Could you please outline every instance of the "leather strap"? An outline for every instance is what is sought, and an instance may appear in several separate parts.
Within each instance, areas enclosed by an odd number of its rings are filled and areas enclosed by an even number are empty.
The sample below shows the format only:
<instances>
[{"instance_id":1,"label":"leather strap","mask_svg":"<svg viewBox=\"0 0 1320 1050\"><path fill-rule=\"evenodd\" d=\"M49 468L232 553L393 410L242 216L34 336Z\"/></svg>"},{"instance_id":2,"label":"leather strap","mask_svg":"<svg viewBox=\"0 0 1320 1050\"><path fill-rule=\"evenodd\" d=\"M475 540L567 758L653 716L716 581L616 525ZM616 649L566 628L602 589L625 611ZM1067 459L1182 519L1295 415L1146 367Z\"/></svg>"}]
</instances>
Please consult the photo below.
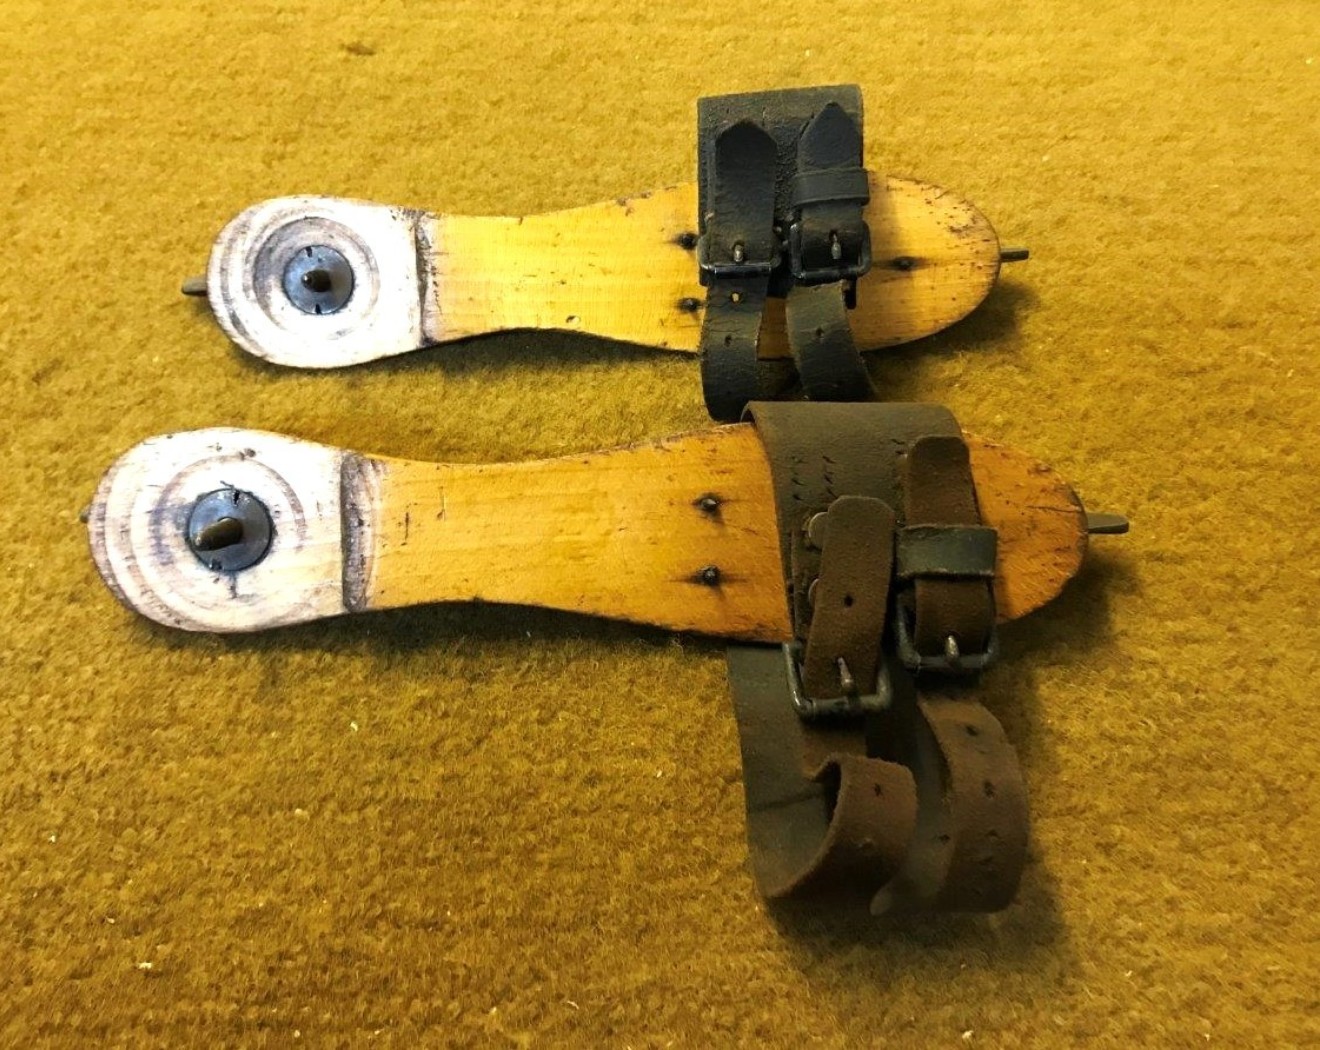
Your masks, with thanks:
<instances>
[{"instance_id":1,"label":"leather strap","mask_svg":"<svg viewBox=\"0 0 1320 1050\"><path fill-rule=\"evenodd\" d=\"M796 281L806 285L853 279L865 272L870 263L870 240L862 209L869 200L869 177L862 165L862 137L860 124L852 119L837 102L830 102L817 111L803 131L796 150L796 169L791 196L795 217L789 232L790 268Z\"/></svg>"},{"instance_id":2,"label":"leather strap","mask_svg":"<svg viewBox=\"0 0 1320 1050\"><path fill-rule=\"evenodd\" d=\"M758 888L769 898L828 890L849 890L871 897L890 881L906 858L917 818L916 785L906 766L868 756L860 733L804 724L795 712L786 683L783 654L778 649L760 646L732 646L728 652L729 668L742 753L750 857Z\"/></svg>"},{"instance_id":3,"label":"leather strap","mask_svg":"<svg viewBox=\"0 0 1320 1050\"><path fill-rule=\"evenodd\" d=\"M712 417L722 422L737 421L746 402L761 395L758 357L760 331L772 272L779 262L780 248L773 232L777 146L769 134L750 121L740 121L721 131L715 140L711 211L698 247L703 270L710 278L701 342L701 364L704 395Z\"/></svg>"},{"instance_id":4,"label":"leather strap","mask_svg":"<svg viewBox=\"0 0 1320 1050\"><path fill-rule=\"evenodd\" d=\"M913 577L912 640L918 655L926 659L944 659L951 639L959 654L985 653L989 648L995 621L992 581L995 549L993 545L981 551L990 561L974 566L962 566L970 575L962 576L946 567L906 565L906 575ZM904 535L927 537L939 533L947 545L962 540L964 546L984 539L967 448L961 438L931 435L913 443L904 465L903 484L905 507ZM911 548L913 542L900 540L900 547Z\"/></svg>"},{"instance_id":5,"label":"leather strap","mask_svg":"<svg viewBox=\"0 0 1320 1050\"><path fill-rule=\"evenodd\" d=\"M841 494L876 498L896 510L905 506L901 478L901 459L910 444L924 435L961 435L954 416L942 406L902 403L812 405L792 402L762 402L748 405L746 416L754 421L770 460L780 531L781 552L794 624L807 624L812 614L806 598L809 582L819 575L819 547L808 543L804 527L813 514L825 511Z\"/></svg>"},{"instance_id":6,"label":"leather strap","mask_svg":"<svg viewBox=\"0 0 1320 1050\"><path fill-rule=\"evenodd\" d=\"M881 640L886 622L895 522L894 511L881 500L857 496L842 496L833 502L826 513L808 522L807 544L821 548L818 577L808 590L811 619L801 663L802 688L810 699L823 700L877 693Z\"/></svg>"},{"instance_id":7,"label":"leather strap","mask_svg":"<svg viewBox=\"0 0 1320 1050\"><path fill-rule=\"evenodd\" d=\"M786 322L789 344L804 393L810 401L867 401L876 399L876 391L869 373L855 344L847 316L846 287L842 282L814 286L802 285L793 288L786 297Z\"/></svg>"},{"instance_id":8,"label":"leather strap","mask_svg":"<svg viewBox=\"0 0 1320 1050\"><path fill-rule=\"evenodd\" d=\"M846 311L855 296L855 280L870 268L870 234L862 212L870 197L868 173L861 166L862 140L860 127L834 102L822 108L806 126L797 148L797 172L793 184L794 221L789 229L789 266L797 283L786 296L786 324L790 347L807 399L827 401L864 401L876 398L874 385L853 339Z\"/></svg>"},{"instance_id":9,"label":"leather strap","mask_svg":"<svg viewBox=\"0 0 1320 1050\"><path fill-rule=\"evenodd\" d=\"M855 297L855 280L870 267L870 237L862 212L869 198L869 176L862 166L861 97L855 85L704 98L699 103L699 259L702 283L709 288L701 342L703 388L709 412L717 421L735 421L749 400L777 396L786 384L785 370L758 362L761 317L767 296L785 297L789 342L806 397L818 400L866 400L875 397L871 380L852 339L846 311Z\"/></svg>"},{"instance_id":10,"label":"leather strap","mask_svg":"<svg viewBox=\"0 0 1320 1050\"><path fill-rule=\"evenodd\" d=\"M918 798L916 823L908 852L891 881L871 901L874 914L925 911L994 911L1008 906L1016 893L1025 859L1029 821L1025 788L1017 758L998 721L983 705L962 696L921 694L908 674L901 670L894 678L895 733L892 741L899 749L898 760L913 773Z\"/></svg>"},{"instance_id":11,"label":"leather strap","mask_svg":"<svg viewBox=\"0 0 1320 1050\"><path fill-rule=\"evenodd\" d=\"M796 644L784 650L747 645L729 649L730 679L744 762L750 852L758 886L768 898L842 888L867 895L873 910L991 910L1005 906L1015 893L1025 853L1027 819L1024 787L1013 751L996 719L961 688L965 680L902 668L885 625L892 580L908 585L890 570L896 538L912 527L905 550L913 588L935 583L914 600L933 637L943 639L951 623L970 640L988 636L994 620L984 559L994 551L980 525L967 455L956 422L946 409L925 405L755 403L748 407L770 459ZM826 707L858 716L849 721L816 717L815 701L870 688L882 701L867 707ZM895 507L934 521L896 521ZM853 682L842 681L840 658Z\"/></svg>"}]
</instances>

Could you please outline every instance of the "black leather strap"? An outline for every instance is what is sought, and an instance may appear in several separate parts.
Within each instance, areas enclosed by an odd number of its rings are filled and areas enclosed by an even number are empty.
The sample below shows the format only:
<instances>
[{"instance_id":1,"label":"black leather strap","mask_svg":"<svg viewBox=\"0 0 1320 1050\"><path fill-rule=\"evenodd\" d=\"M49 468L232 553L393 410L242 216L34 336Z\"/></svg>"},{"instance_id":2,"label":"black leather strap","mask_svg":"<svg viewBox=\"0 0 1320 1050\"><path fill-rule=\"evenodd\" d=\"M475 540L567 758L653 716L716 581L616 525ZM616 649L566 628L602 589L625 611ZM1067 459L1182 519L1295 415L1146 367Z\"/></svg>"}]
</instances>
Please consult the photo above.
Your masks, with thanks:
<instances>
[{"instance_id":1,"label":"black leather strap","mask_svg":"<svg viewBox=\"0 0 1320 1050\"><path fill-rule=\"evenodd\" d=\"M700 346L703 388L711 417L723 422L735 421L748 401L761 395L758 353L761 326L772 273L780 261L780 247L773 231L777 147L773 138L752 122L742 120L722 130L715 138L711 200L712 209L697 249L709 290Z\"/></svg>"},{"instance_id":2,"label":"black leather strap","mask_svg":"<svg viewBox=\"0 0 1320 1050\"><path fill-rule=\"evenodd\" d=\"M844 283L794 287L788 294L786 301L786 321L789 343L805 395L810 401L866 401L875 399L876 392L869 373L855 345L847 315Z\"/></svg>"},{"instance_id":3,"label":"black leather strap","mask_svg":"<svg viewBox=\"0 0 1320 1050\"><path fill-rule=\"evenodd\" d=\"M869 176L862 166L861 95L854 85L706 98L699 101L699 265L708 296L701 343L703 387L709 412L719 421L735 421L749 400L778 396L784 384L782 369L767 369L758 359L760 320L767 296L786 297L789 341L807 398L819 400L862 400L874 398L873 385L853 342L846 312L855 297L855 282L870 266L869 232L862 214L869 197Z\"/></svg>"},{"instance_id":4,"label":"black leather strap","mask_svg":"<svg viewBox=\"0 0 1320 1050\"><path fill-rule=\"evenodd\" d=\"M832 283L859 278L870 267L870 235L862 213L870 198L869 178L862 164L862 135L860 125L834 101L821 108L804 128L796 152L796 173L792 183L793 222L789 229L789 267L798 284Z\"/></svg>"}]
</instances>

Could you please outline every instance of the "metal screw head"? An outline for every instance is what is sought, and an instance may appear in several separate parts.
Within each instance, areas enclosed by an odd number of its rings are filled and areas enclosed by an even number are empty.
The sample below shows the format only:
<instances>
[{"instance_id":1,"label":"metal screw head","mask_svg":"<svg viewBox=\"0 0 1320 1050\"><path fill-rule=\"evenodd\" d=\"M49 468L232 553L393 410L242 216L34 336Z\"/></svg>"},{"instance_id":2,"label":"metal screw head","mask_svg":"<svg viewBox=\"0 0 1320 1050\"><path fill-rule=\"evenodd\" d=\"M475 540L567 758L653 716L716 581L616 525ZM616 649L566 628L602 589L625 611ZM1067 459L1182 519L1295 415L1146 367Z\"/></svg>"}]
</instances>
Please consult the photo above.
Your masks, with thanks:
<instances>
[{"instance_id":1,"label":"metal screw head","mask_svg":"<svg viewBox=\"0 0 1320 1050\"><path fill-rule=\"evenodd\" d=\"M298 250L286 265L283 277L283 288L290 302L304 313L320 315L332 314L342 309L352 296L355 282L353 269L344 255L334 248L324 245L310 245Z\"/></svg>"},{"instance_id":2,"label":"metal screw head","mask_svg":"<svg viewBox=\"0 0 1320 1050\"><path fill-rule=\"evenodd\" d=\"M209 493L199 498L190 512L186 533L188 545L198 559L213 572L236 572L258 564L268 551L275 531L268 507L253 495L233 488L226 488Z\"/></svg>"}]
</instances>

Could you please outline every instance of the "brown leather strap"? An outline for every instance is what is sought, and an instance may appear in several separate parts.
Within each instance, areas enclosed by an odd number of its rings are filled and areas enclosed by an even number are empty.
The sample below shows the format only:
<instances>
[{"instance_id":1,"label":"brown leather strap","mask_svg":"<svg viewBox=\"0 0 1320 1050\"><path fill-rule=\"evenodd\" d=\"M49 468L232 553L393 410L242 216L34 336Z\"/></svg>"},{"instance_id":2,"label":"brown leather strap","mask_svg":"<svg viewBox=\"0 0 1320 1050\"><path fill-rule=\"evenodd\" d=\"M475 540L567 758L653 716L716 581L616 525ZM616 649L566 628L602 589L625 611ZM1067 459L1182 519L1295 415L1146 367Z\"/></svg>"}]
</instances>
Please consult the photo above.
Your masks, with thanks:
<instances>
[{"instance_id":1,"label":"brown leather strap","mask_svg":"<svg viewBox=\"0 0 1320 1050\"><path fill-rule=\"evenodd\" d=\"M819 576L807 595L813 613L802 659L802 684L807 696L817 700L876 693L881 641L886 621L895 523L894 510L878 499L846 495L834 501L826 513L809 521L807 543L821 548Z\"/></svg>"},{"instance_id":2,"label":"brown leather strap","mask_svg":"<svg viewBox=\"0 0 1320 1050\"><path fill-rule=\"evenodd\" d=\"M911 527L899 573L923 591L910 597L931 638L985 642L994 623L986 560L993 570L994 540L981 528L965 446L952 415L938 406L758 403L748 407L771 461L794 628L807 657L799 669L796 648L735 647L729 651L730 678L743 751L751 860L761 891L771 897L843 886L871 897L874 912L901 909L992 910L1008 904L1016 889L1025 853L1027 819L1024 787L1013 750L992 715L943 676L909 673L889 654L884 611L889 597L896 506L922 518ZM817 712L812 700L847 691L875 687L882 702L865 708L822 708L863 714L849 722L802 719Z\"/></svg>"},{"instance_id":3,"label":"brown leather strap","mask_svg":"<svg viewBox=\"0 0 1320 1050\"><path fill-rule=\"evenodd\" d=\"M897 735L904 765L913 772L918 798L918 816L909 851L892 881L871 902L875 914L935 910L958 911L993 911L1007 906L1015 896L1024 863L1029 822L1025 788L1015 752L996 718L981 704L964 697L918 694L907 674L899 672L894 679L895 703L905 727Z\"/></svg>"},{"instance_id":4,"label":"brown leather strap","mask_svg":"<svg viewBox=\"0 0 1320 1050\"><path fill-rule=\"evenodd\" d=\"M805 626L812 620L808 596L810 582L820 575L819 548L809 545L804 530L810 517L825 511L841 494L876 498L897 511L903 506L900 458L914 440L930 434L961 435L954 416L942 406L904 403L808 404L789 402L760 402L749 405L747 416L753 420L770 459L780 531L781 552L794 624L803 626L798 639L805 640Z\"/></svg>"},{"instance_id":5,"label":"brown leather strap","mask_svg":"<svg viewBox=\"0 0 1320 1050\"><path fill-rule=\"evenodd\" d=\"M914 443L907 456L903 477L905 508L905 530L927 530L961 526L975 528L981 525L967 447L960 437L930 436ZM962 653L978 653L987 650L995 621L991 581L982 575L960 578L950 575L918 574L913 585L913 642L918 653L925 657L943 657L950 637ZM988 568L993 573L993 557Z\"/></svg>"},{"instance_id":6,"label":"brown leather strap","mask_svg":"<svg viewBox=\"0 0 1320 1050\"><path fill-rule=\"evenodd\" d=\"M902 765L866 756L863 736L855 731L806 724L796 715L786 682L784 654L778 648L733 645L727 657L742 754L750 858L759 890L769 898L829 889L849 889L872 896L890 880L906 856L917 815L916 790L911 772Z\"/></svg>"},{"instance_id":7,"label":"brown leather strap","mask_svg":"<svg viewBox=\"0 0 1320 1050\"><path fill-rule=\"evenodd\" d=\"M758 888L768 899L827 892L865 894L873 914L921 911L993 911L1007 906L1015 895L1025 857L1028 821L1025 788L1014 752L997 720L980 704L967 699L918 695L900 670L896 680L896 710L888 716L870 716L864 726L804 722L795 714L780 649L761 646L732 646L728 654L730 680L742 751L750 859Z\"/></svg>"}]
</instances>

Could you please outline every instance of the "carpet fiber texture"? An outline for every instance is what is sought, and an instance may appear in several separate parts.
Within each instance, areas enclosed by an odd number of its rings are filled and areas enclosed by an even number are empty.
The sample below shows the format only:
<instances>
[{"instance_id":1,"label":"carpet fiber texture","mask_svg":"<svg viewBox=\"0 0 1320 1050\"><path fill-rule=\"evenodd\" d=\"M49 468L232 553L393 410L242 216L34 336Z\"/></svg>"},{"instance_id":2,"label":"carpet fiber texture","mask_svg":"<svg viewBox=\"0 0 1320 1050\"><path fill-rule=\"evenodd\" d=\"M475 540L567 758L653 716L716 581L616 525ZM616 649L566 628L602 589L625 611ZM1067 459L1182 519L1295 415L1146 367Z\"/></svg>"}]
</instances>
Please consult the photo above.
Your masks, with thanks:
<instances>
[{"instance_id":1,"label":"carpet fiber texture","mask_svg":"<svg viewBox=\"0 0 1320 1050\"><path fill-rule=\"evenodd\" d=\"M1312 0L1046 3L788 4L477 3L7 0L0 29L0 435L9 462L0 545L0 1045L914 1046L1299 1046L1319 1044L1317 549L1319 8ZM226 220L253 201L294 192L329 193L453 212L520 214L587 203L691 179L698 95L854 79L865 91L869 166L956 188L1031 253L967 322L917 345L871 356L878 383L896 399L946 401L970 430L1027 449L1071 478L1090 507L1130 514L1132 535L1095 543L1089 565L1058 602L1009 630L986 696L1020 750L1033 802L1033 846L1019 902L998 916L875 923L814 908L766 909L746 872L738 746L717 643L528 609L428 607L223 640L160 629L119 606L95 574L78 514L114 457L151 434L225 423L413 458L496 462L607 447L705 425L694 359L527 333L493 338L336 374L303 374L262 364L232 348L202 305L176 294Z\"/></svg>"}]
</instances>

